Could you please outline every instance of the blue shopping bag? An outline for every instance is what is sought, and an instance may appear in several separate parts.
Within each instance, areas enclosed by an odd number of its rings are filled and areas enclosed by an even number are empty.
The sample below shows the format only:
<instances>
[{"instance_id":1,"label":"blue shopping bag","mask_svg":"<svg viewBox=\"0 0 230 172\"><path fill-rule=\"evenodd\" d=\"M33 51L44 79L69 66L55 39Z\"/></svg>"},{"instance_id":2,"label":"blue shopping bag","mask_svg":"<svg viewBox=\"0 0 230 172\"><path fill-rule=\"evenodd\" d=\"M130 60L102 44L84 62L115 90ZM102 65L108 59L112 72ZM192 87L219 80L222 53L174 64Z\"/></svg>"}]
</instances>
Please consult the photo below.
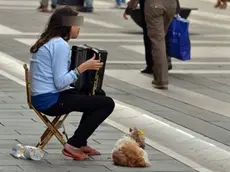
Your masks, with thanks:
<instances>
[{"instance_id":1,"label":"blue shopping bag","mask_svg":"<svg viewBox=\"0 0 230 172\"><path fill-rule=\"evenodd\" d=\"M189 33L189 24L188 20L182 18L178 15L176 15L173 19L169 26L167 35L166 36L166 51L168 56L171 57L184 61L192 59L191 58L191 45Z\"/></svg>"}]
</instances>

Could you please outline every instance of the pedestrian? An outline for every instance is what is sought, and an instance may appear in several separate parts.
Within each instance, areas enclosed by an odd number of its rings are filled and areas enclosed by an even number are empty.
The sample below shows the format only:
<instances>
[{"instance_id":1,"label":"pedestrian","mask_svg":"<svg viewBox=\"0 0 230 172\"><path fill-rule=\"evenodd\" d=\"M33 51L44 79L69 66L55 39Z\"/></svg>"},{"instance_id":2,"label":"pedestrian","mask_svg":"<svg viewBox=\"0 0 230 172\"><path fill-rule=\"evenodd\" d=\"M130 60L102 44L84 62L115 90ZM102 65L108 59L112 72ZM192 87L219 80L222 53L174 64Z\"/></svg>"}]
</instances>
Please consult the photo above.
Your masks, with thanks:
<instances>
[{"instance_id":1,"label":"pedestrian","mask_svg":"<svg viewBox=\"0 0 230 172\"><path fill-rule=\"evenodd\" d=\"M143 31L143 37L145 52L145 56L146 66L142 71L141 69L141 73L149 74L153 74L153 71L152 66L153 66L151 50L152 48L151 42L147 32L147 27L145 19L144 10L144 1L139 1L140 7L140 15L141 27ZM168 63L168 70L170 70L172 69L172 65L171 58L169 57L167 57ZM135 17L140 17L138 16L132 16Z\"/></svg>"},{"instance_id":2,"label":"pedestrian","mask_svg":"<svg viewBox=\"0 0 230 172\"><path fill-rule=\"evenodd\" d=\"M126 6L126 0L115 0L115 8L126 8L127 4Z\"/></svg>"},{"instance_id":3,"label":"pedestrian","mask_svg":"<svg viewBox=\"0 0 230 172\"><path fill-rule=\"evenodd\" d=\"M68 41L71 39L76 39L78 36L82 19L81 16L78 16L78 12L74 10L70 7L66 6L67 7L58 8L52 15L46 28L34 45L29 49L32 54L32 57L30 61L31 95L31 101L33 106L39 111L49 116L59 116L77 111L83 113L80 123L73 136L69 138L62 151L65 156L72 157L73 159L80 160L88 159L88 155L99 155L101 153L92 148L87 144L87 140L102 122L113 112L115 104L112 98L105 95L95 95L91 96L80 93L74 89L70 88L69 84L76 82L80 75L87 70L97 70L101 68L103 64L99 60L95 60L95 55L89 60L76 67L74 70L70 70L71 58L71 53Z\"/></svg>"},{"instance_id":4,"label":"pedestrian","mask_svg":"<svg viewBox=\"0 0 230 172\"><path fill-rule=\"evenodd\" d=\"M147 27L147 33L151 43L152 65L153 75L153 79L152 83L156 89L168 89L168 62L166 52L166 46L165 37L167 33L169 25L175 15L176 14L179 7L179 3L178 0L140 0L140 2L144 3L144 16ZM127 15L132 13L132 10L136 8L139 2L139 0L130 0L127 5L128 5L124 13L124 18L127 19Z\"/></svg>"},{"instance_id":5,"label":"pedestrian","mask_svg":"<svg viewBox=\"0 0 230 172\"><path fill-rule=\"evenodd\" d=\"M83 5L80 9L79 11L81 12L85 12L92 13L93 11L93 0L84 0L84 4Z\"/></svg>"},{"instance_id":6,"label":"pedestrian","mask_svg":"<svg viewBox=\"0 0 230 172\"><path fill-rule=\"evenodd\" d=\"M152 66L153 66L151 50L152 48L151 42L147 32L147 27L145 19L144 10L144 1L141 0L139 3L140 5L141 17L142 21L143 37L144 42L145 54L146 67L142 70L141 69L141 73L152 74L153 74L153 71ZM168 63L168 70L171 70L172 69L172 65L171 58L169 57L167 57Z\"/></svg>"},{"instance_id":7,"label":"pedestrian","mask_svg":"<svg viewBox=\"0 0 230 172\"><path fill-rule=\"evenodd\" d=\"M55 8L56 10L57 0L51 0L51 10L48 9L49 4L49 0L41 0L40 3L40 5L37 9L41 12L54 12Z\"/></svg>"}]
</instances>

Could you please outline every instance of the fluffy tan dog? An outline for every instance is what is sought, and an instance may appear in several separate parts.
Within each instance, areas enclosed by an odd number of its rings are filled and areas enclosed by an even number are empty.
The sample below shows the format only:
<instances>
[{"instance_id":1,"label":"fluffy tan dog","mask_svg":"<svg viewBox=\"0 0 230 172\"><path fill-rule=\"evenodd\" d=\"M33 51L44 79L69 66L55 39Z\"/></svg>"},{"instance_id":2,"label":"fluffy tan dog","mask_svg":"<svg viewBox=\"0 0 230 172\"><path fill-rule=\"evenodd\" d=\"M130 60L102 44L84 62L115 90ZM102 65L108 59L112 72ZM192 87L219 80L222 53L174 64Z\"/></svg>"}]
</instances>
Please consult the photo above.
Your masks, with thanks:
<instances>
[{"instance_id":1,"label":"fluffy tan dog","mask_svg":"<svg viewBox=\"0 0 230 172\"><path fill-rule=\"evenodd\" d=\"M112 158L114 162L114 164L123 166L134 167L146 167L150 166L150 163L148 159L148 155L144 149L145 147L145 141L144 134L142 131L138 131L136 128L132 129L130 127L130 129L129 133L125 135L120 139L117 142L112 152Z\"/></svg>"}]
</instances>

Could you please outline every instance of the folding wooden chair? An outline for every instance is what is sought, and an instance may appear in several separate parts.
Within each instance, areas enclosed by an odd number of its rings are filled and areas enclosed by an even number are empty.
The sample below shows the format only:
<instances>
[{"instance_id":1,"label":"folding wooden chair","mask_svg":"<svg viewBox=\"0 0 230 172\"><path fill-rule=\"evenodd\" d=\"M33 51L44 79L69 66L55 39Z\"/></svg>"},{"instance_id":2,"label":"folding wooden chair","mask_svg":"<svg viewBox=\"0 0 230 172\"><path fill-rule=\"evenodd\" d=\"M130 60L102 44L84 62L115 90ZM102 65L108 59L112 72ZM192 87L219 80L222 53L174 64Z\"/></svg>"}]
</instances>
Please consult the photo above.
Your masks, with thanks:
<instances>
[{"instance_id":1,"label":"folding wooden chair","mask_svg":"<svg viewBox=\"0 0 230 172\"><path fill-rule=\"evenodd\" d=\"M63 115L63 118L61 119L62 116L55 116L52 122L47 118L47 116L36 110L31 103L30 84L30 73L26 63L23 66L25 70L25 77L26 87L27 97L27 101L29 108L34 110L35 112L39 117L45 124L47 127L47 128L40 138L40 142L35 146L40 148L43 150L46 145L52 137L54 134L61 143L63 146L66 142L63 136L64 134L66 138L67 141L68 139L68 137L65 130L64 123L65 119L67 118L68 114ZM62 127L61 126L63 127L63 135L57 130Z\"/></svg>"}]
</instances>

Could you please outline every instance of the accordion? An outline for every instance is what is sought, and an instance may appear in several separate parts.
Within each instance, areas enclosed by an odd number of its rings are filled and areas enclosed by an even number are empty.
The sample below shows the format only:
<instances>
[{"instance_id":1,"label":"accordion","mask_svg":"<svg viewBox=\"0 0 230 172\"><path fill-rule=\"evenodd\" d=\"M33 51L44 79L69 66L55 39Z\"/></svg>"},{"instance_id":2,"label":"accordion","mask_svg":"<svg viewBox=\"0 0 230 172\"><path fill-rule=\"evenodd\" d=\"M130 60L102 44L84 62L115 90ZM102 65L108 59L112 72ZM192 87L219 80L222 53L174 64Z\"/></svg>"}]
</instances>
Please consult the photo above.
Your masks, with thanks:
<instances>
[{"instance_id":1,"label":"accordion","mask_svg":"<svg viewBox=\"0 0 230 172\"><path fill-rule=\"evenodd\" d=\"M80 65L86 61L92 58L94 54L96 54L96 58L94 58L103 62L103 66L98 70L88 70L83 72L75 83L71 84L71 86L78 90L80 92L90 95L94 95L101 92L102 90L103 81L107 56L107 51L102 49L91 47L85 44L84 45L72 46L70 71L71 70L72 70Z\"/></svg>"}]
</instances>

